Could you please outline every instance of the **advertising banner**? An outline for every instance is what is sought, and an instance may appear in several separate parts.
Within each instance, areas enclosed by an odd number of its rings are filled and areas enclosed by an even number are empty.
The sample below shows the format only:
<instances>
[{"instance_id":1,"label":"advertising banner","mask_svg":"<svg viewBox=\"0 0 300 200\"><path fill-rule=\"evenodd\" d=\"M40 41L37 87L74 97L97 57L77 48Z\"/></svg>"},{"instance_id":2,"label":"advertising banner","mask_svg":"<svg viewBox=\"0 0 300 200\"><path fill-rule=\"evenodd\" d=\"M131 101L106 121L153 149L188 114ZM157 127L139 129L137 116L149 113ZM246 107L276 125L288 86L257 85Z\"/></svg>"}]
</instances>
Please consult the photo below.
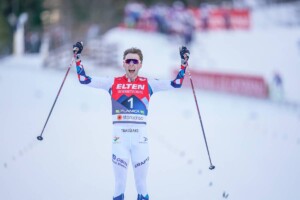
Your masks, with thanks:
<instances>
[{"instance_id":1,"label":"advertising banner","mask_svg":"<svg viewBox=\"0 0 300 200\"><path fill-rule=\"evenodd\" d=\"M226 73L214 72L210 72L190 70L193 82L195 88L208 90L229 93L254 97L261 98L268 98L268 87L266 82L263 77L251 75L232 74ZM183 87L190 87L190 81L187 72L185 78L183 85ZM178 73L178 71L174 71L174 75Z\"/></svg>"}]
</instances>

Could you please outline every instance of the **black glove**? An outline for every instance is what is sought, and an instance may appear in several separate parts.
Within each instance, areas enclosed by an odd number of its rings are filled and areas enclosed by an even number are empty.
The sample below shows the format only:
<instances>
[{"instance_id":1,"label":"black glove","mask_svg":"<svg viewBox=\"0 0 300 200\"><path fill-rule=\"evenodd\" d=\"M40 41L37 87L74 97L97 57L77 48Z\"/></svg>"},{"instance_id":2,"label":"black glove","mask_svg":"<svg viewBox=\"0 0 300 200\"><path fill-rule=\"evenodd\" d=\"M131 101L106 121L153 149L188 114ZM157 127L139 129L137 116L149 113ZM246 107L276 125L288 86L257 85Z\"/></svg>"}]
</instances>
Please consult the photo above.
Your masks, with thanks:
<instances>
[{"instance_id":1,"label":"black glove","mask_svg":"<svg viewBox=\"0 0 300 200\"><path fill-rule=\"evenodd\" d=\"M188 47L183 46L179 48L180 55L181 59L181 64L185 66L186 65L189 58L190 52L187 48Z\"/></svg>"},{"instance_id":2,"label":"black glove","mask_svg":"<svg viewBox=\"0 0 300 200\"><path fill-rule=\"evenodd\" d=\"M73 45L73 53L78 55L79 53L80 55L83 49L83 42L77 42L77 43Z\"/></svg>"}]
</instances>

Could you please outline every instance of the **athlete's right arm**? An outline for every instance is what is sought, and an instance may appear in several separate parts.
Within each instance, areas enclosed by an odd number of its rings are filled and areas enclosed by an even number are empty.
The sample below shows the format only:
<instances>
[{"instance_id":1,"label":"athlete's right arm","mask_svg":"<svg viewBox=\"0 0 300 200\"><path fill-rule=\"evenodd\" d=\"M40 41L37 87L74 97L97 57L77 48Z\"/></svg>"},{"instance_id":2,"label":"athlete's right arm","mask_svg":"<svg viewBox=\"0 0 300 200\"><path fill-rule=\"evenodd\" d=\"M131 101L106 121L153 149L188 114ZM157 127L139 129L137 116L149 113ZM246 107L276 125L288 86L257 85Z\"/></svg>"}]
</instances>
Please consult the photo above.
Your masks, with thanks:
<instances>
[{"instance_id":1,"label":"athlete's right arm","mask_svg":"<svg viewBox=\"0 0 300 200\"><path fill-rule=\"evenodd\" d=\"M94 78L91 77L86 75L83 65L82 66L80 56L83 49L83 43L81 42L77 42L77 43L73 45L73 48L74 58L76 61L76 69L79 81L82 84L88 85L88 86L96 88L104 89L108 91L109 91L113 83L114 79L112 78L98 78L94 77Z\"/></svg>"},{"instance_id":2,"label":"athlete's right arm","mask_svg":"<svg viewBox=\"0 0 300 200\"><path fill-rule=\"evenodd\" d=\"M113 83L114 79L115 78L107 77L93 77L87 76L83 66L80 59L78 60L77 58L76 63L76 69L78 77L79 82L82 84L92 87L102 89L109 91Z\"/></svg>"}]
</instances>

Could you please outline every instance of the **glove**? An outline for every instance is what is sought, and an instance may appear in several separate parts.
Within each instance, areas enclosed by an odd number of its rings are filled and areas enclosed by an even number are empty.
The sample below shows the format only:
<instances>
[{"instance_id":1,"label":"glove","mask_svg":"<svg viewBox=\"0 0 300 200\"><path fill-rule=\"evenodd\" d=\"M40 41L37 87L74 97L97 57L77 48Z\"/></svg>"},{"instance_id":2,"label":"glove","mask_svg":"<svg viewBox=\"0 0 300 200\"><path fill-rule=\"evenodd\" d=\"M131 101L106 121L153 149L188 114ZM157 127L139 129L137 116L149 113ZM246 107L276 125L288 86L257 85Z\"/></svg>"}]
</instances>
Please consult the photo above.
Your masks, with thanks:
<instances>
[{"instance_id":1,"label":"glove","mask_svg":"<svg viewBox=\"0 0 300 200\"><path fill-rule=\"evenodd\" d=\"M187 48L188 47L183 46L179 48L180 55L181 59L181 64L184 66L188 65L187 64L187 62L189 58L190 52Z\"/></svg>"},{"instance_id":2,"label":"glove","mask_svg":"<svg viewBox=\"0 0 300 200\"><path fill-rule=\"evenodd\" d=\"M73 45L73 53L78 55L79 54L80 55L83 49L83 42L77 42L77 43Z\"/></svg>"}]
</instances>

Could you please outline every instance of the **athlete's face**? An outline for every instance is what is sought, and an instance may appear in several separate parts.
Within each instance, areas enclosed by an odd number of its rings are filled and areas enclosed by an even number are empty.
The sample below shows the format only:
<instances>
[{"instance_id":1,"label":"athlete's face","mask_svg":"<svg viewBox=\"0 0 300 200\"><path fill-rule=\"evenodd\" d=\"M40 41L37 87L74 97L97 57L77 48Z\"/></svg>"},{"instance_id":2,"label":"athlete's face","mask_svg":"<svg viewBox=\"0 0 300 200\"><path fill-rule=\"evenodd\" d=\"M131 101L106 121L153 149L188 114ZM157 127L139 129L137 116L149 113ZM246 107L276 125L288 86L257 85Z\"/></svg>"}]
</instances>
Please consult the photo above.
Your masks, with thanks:
<instances>
[{"instance_id":1,"label":"athlete's face","mask_svg":"<svg viewBox=\"0 0 300 200\"><path fill-rule=\"evenodd\" d=\"M123 66L126 72L127 78L128 78L132 81L134 81L137 76L139 71L142 66L142 61L141 63L140 58L138 54L137 54L130 53L126 55L124 60L123 61Z\"/></svg>"}]
</instances>

